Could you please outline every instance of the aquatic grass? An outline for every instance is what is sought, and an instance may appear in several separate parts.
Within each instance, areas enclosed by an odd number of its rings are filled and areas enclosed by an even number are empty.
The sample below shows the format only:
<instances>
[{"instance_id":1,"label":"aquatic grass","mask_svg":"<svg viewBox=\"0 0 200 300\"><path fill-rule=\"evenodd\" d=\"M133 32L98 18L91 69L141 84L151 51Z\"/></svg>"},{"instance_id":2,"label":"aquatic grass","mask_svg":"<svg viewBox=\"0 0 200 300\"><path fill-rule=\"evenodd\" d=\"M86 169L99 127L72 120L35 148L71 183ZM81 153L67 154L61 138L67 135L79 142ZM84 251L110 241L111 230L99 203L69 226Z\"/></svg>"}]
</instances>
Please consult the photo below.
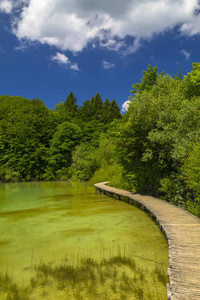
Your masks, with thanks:
<instances>
[{"instance_id":1,"label":"aquatic grass","mask_svg":"<svg viewBox=\"0 0 200 300\"><path fill-rule=\"evenodd\" d=\"M105 263L111 265L111 266L114 265L125 265L129 267L133 270L135 270L136 266L135 260L127 257L124 257L120 255L116 256L115 256L109 259L110 260L105 260Z\"/></svg>"},{"instance_id":2,"label":"aquatic grass","mask_svg":"<svg viewBox=\"0 0 200 300\"><path fill-rule=\"evenodd\" d=\"M158 281L164 285L165 287L169 281L167 276L166 275L166 269L164 265L163 264L159 264L157 261L155 268L153 272L153 275L155 275Z\"/></svg>"},{"instance_id":3,"label":"aquatic grass","mask_svg":"<svg viewBox=\"0 0 200 300\"><path fill-rule=\"evenodd\" d=\"M6 273L7 274L0 274L0 295L1 299L10 300L26 300L28 299L26 294L27 290L28 289L19 288L17 284L13 282L11 277Z\"/></svg>"},{"instance_id":4,"label":"aquatic grass","mask_svg":"<svg viewBox=\"0 0 200 300\"><path fill-rule=\"evenodd\" d=\"M114 294L118 293L117 292L117 285L115 281L113 280L110 285L110 287Z\"/></svg>"},{"instance_id":5,"label":"aquatic grass","mask_svg":"<svg viewBox=\"0 0 200 300\"><path fill-rule=\"evenodd\" d=\"M134 291L135 295L138 299L144 299L144 294L143 287L139 286L137 286ZM153 298L145 298L148 299L155 299Z\"/></svg>"},{"instance_id":6,"label":"aquatic grass","mask_svg":"<svg viewBox=\"0 0 200 300\"><path fill-rule=\"evenodd\" d=\"M56 259L51 263L47 263L41 262L34 267L35 275L30 278L30 284L24 288L20 287L13 282L11 277L6 274L4 275L0 274L0 290L3 290L4 300L36 300L41 298L48 300L51 293L58 293L58 299L114 299L118 300L125 299L147 300L152 299L164 300L166 295L159 295L161 285L166 282L165 267L157 261L153 270L143 269L136 261L133 257L131 248L124 245L124 247L112 248L112 251L107 252L107 256L100 259L95 259L89 256L81 257L80 252L77 257L66 252L64 258L59 265L55 263ZM150 276L157 281L152 286L152 281L148 280ZM157 283L159 286L155 287Z\"/></svg>"},{"instance_id":7,"label":"aquatic grass","mask_svg":"<svg viewBox=\"0 0 200 300\"><path fill-rule=\"evenodd\" d=\"M101 267L100 270L98 274L99 274L99 281L101 285L104 285L106 281L106 277Z\"/></svg>"},{"instance_id":8,"label":"aquatic grass","mask_svg":"<svg viewBox=\"0 0 200 300\"><path fill-rule=\"evenodd\" d=\"M36 278L32 277L30 279L30 284L32 289L33 289L37 286L37 282Z\"/></svg>"}]
</instances>

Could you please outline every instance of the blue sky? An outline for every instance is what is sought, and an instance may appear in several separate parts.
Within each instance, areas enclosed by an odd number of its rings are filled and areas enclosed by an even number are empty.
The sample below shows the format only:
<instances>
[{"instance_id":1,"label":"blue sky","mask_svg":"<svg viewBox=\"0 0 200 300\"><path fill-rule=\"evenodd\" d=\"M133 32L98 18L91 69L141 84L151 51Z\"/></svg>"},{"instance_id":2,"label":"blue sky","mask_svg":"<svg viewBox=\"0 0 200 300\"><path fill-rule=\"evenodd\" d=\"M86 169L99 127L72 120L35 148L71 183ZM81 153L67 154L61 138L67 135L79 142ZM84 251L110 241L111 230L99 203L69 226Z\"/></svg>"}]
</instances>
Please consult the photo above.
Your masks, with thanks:
<instances>
[{"instance_id":1,"label":"blue sky","mask_svg":"<svg viewBox=\"0 0 200 300\"><path fill-rule=\"evenodd\" d=\"M115 99L121 108L123 103L128 100L132 83L139 82L142 76L142 70L146 70L149 63L153 66L158 66L160 72L163 70L170 75L177 74L180 67L184 75L192 69L192 63L200 61L200 17L199 13L200 5L197 0L103 0L99 1L94 0L0 0L0 94L19 95L29 99L38 98L44 101L47 107L51 109L61 101L65 101L68 94L73 91L79 105L99 92L103 100L107 98L110 100Z\"/></svg>"}]
</instances>

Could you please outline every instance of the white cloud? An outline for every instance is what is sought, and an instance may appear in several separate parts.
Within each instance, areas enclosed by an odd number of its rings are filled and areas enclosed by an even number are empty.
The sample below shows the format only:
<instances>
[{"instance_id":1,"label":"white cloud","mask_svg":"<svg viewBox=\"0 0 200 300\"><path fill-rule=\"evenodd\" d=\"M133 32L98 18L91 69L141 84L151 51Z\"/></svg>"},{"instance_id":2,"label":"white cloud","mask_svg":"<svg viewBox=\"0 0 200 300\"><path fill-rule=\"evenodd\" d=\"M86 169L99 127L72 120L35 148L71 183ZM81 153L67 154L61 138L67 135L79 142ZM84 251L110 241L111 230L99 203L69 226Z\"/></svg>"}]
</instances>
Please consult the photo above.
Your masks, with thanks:
<instances>
[{"instance_id":1,"label":"white cloud","mask_svg":"<svg viewBox=\"0 0 200 300\"><path fill-rule=\"evenodd\" d=\"M57 52L55 56L52 56L51 60L60 64L68 64L69 62L69 60L67 56L64 56L66 55L58 52Z\"/></svg>"},{"instance_id":2,"label":"white cloud","mask_svg":"<svg viewBox=\"0 0 200 300\"><path fill-rule=\"evenodd\" d=\"M103 68L107 70L108 69L114 68L115 66L116 65L105 60L103 60L102 64L103 62Z\"/></svg>"},{"instance_id":3,"label":"white cloud","mask_svg":"<svg viewBox=\"0 0 200 300\"><path fill-rule=\"evenodd\" d=\"M140 48L141 44L141 42L139 38L137 37L134 42L132 46L131 44L131 46L127 47L122 51L123 55L128 55L135 52Z\"/></svg>"},{"instance_id":4,"label":"white cloud","mask_svg":"<svg viewBox=\"0 0 200 300\"><path fill-rule=\"evenodd\" d=\"M71 63L70 65L70 69L76 71L80 71L80 70L77 63Z\"/></svg>"},{"instance_id":5,"label":"white cloud","mask_svg":"<svg viewBox=\"0 0 200 300\"><path fill-rule=\"evenodd\" d=\"M191 55L187 50L183 49L182 48L181 52L185 57L186 60L189 60Z\"/></svg>"},{"instance_id":6,"label":"white cloud","mask_svg":"<svg viewBox=\"0 0 200 300\"><path fill-rule=\"evenodd\" d=\"M125 113L128 109L128 105L129 107L130 100L125 101L122 105L122 112L124 112Z\"/></svg>"},{"instance_id":7,"label":"white cloud","mask_svg":"<svg viewBox=\"0 0 200 300\"><path fill-rule=\"evenodd\" d=\"M14 10L18 10L19 8L23 7L28 4L30 0L0 0L0 12L8 13L9 14Z\"/></svg>"},{"instance_id":8,"label":"white cloud","mask_svg":"<svg viewBox=\"0 0 200 300\"><path fill-rule=\"evenodd\" d=\"M7 0L2 0L0 3L0 11L7 13L10 13L12 10L12 5L11 1Z\"/></svg>"},{"instance_id":9,"label":"white cloud","mask_svg":"<svg viewBox=\"0 0 200 300\"><path fill-rule=\"evenodd\" d=\"M13 23L13 31L20 40L26 39L32 42L37 42L44 43L55 46L59 49L64 50L69 50L75 53L81 51L90 43L95 46L99 46L115 51L120 51L125 54L135 52L141 45L141 40L150 38L157 34L174 27L178 25L181 33L191 36L200 33L200 15L197 13L200 6L197 0L128 0L124 1L120 0L103 0L99 1L91 0L1 0L0 9L5 12L9 13L19 6L22 8L16 19L16 13ZM126 37L132 37L132 43L126 43Z\"/></svg>"},{"instance_id":10,"label":"white cloud","mask_svg":"<svg viewBox=\"0 0 200 300\"><path fill-rule=\"evenodd\" d=\"M75 71L79 71L79 68L77 63L72 63L66 55L62 53L58 52L57 51L56 55L51 57L51 61L59 64L60 65L64 65L68 67L70 69Z\"/></svg>"}]
</instances>

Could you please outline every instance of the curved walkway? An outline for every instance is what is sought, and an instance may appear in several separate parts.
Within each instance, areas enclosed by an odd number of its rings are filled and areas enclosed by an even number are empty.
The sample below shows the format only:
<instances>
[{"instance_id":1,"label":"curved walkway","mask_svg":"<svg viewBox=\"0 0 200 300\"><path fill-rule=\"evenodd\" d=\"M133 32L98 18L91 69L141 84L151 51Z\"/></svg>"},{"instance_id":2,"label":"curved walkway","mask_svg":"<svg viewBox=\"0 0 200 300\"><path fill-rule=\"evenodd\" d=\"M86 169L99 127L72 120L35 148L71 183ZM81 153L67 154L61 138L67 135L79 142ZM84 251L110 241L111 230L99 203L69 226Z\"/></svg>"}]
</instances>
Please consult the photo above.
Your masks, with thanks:
<instances>
[{"instance_id":1,"label":"curved walkway","mask_svg":"<svg viewBox=\"0 0 200 300\"><path fill-rule=\"evenodd\" d=\"M168 274L170 282L167 287L167 291L168 299L174 300L178 299L185 300L200 300L200 219L191 214L190 213L167 202L150 196L144 196L115 188L107 186L107 182L99 183L94 185L99 192L107 192L111 197L114 193L119 200L121 195L128 198L130 204L134 202L138 203L140 207L149 211L152 217L156 219L160 226L161 230L164 231L168 241L169 249L169 265Z\"/></svg>"}]
</instances>

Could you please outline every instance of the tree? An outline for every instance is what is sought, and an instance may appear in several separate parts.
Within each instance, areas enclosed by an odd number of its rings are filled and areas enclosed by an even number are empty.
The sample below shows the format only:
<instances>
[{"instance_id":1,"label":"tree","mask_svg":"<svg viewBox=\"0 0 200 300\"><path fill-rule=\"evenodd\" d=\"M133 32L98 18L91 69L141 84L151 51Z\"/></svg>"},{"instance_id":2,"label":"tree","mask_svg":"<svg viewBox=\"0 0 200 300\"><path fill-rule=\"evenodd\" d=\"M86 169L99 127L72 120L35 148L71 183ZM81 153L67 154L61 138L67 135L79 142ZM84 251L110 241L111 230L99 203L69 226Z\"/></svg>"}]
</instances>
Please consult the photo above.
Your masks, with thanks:
<instances>
[{"instance_id":1,"label":"tree","mask_svg":"<svg viewBox=\"0 0 200 300\"><path fill-rule=\"evenodd\" d=\"M113 99L110 105L109 112L110 118L110 122L111 122L115 119L121 119L122 117L119 107L116 101Z\"/></svg>"},{"instance_id":2,"label":"tree","mask_svg":"<svg viewBox=\"0 0 200 300\"><path fill-rule=\"evenodd\" d=\"M157 66L153 67L149 64L147 70L148 71L143 70L143 74L144 74L141 80L141 83L137 83L132 85L133 90L131 90L132 95L133 94L144 91L145 90L151 90L152 88L156 83L156 81L159 75L158 74L158 68ZM164 75L164 72L161 72L161 75Z\"/></svg>"},{"instance_id":3,"label":"tree","mask_svg":"<svg viewBox=\"0 0 200 300\"><path fill-rule=\"evenodd\" d=\"M110 117L110 102L107 98L103 104L102 110L101 121L102 123L107 124L111 122Z\"/></svg>"},{"instance_id":4,"label":"tree","mask_svg":"<svg viewBox=\"0 0 200 300\"><path fill-rule=\"evenodd\" d=\"M103 104L102 99L99 93L98 93L94 96L96 97L92 97L91 102L91 112L93 119L98 120L100 120L101 119L102 111Z\"/></svg>"},{"instance_id":5,"label":"tree","mask_svg":"<svg viewBox=\"0 0 200 300\"><path fill-rule=\"evenodd\" d=\"M200 148L199 144L193 143L191 146L187 156L184 160L183 163L181 170L182 172L182 176L191 192L190 197L187 202L187 207L189 211L200 217Z\"/></svg>"},{"instance_id":6,"label":"tree","mask_svg":"<svg viewBox=\"0 0 200 300\"><path fill-rule=\"evenodd\" d=\"M70 93L67 98L65 102L64 101L64 105L66 113L67 114L71 117L75 117L77 113L78 107L76 98L73 93L74 92L70 92Z\"/></svg>"},{"instance_id":7,"label":"tree","mask_svg":"<svg viewBox=\"0 0 200 300\"><path fill-rule=\"evenodd\" d=\"M82 129L83 131L83 135L82 142L87 143L91 143L89 144L95 147L98 147L99 145L100 133L101 135L102 129L102 125L101 123L96 121L97 120L93 120L89 122L83 124L83 128Z\"/></svg>"},{"instance_id":8,"label":"tree","mask_svg":"<svg viewBox=\"0 0 200 300\"><path fill-rule=\"evenodd\" d=\"M190 99L195 96L200 96L200 63L193 63L192 66L192 71L188 73L187 74L184 78L183 80L186 97Z\"/></svg>"},{"instance_id":9,"label":"tree","mask_svg":"<svg viewBox=\"0 0 200 300\"><path fill-rule=\"evenodd\" d=\"M69 114L66 113L65 104L64 102L59 102L56 106L55 104L54 111L54 115L56 120L58 124L62 124L64 122L70 121L71 118Z\"/></svg>"},{"instance_id":10,"label":"tree","mask_svg":"<svg viewBox=\"0 0 200 300\"><path fill-rule=\"evenodd\" d=\"M2 96L0 99L0 115L1 151L0 155L1 173L1 180L20 180L41 179L45 171L48 161L48 155L49 143L56 128L53 112L47 108L41 100L37 99L30 100L20 97L14 97Z\"/></svg>"},{"instance_id":11,"label":"tree","mask_svg":"<svg viewBox=\"0 0 200 300\"><path fill-rule=\"evenodd\" d=\"M91 121L91 120L93 116L92 117L91 105L90 100L86 100L83 104L84 105L80 107L79 110L79 115L81 119L85 122L87 122Z\"/></svg>"},{"instance_id":12,"label":"tree","mask_svg":"<svg viewBox=\"0 0 200 300\"><path fill-rule=\"evenodd\" d=\"M49 166L52 170L53 174L56 174L56 171L64 169L66 171L71 164L72 162L72 152L79 143L80 143L82 135L82 131L78 125L72 123L66 122L65 122L58 126L58 127L52 139L50 149L50 155Z\"/></svg>"},{"instance_id":13,"label":"tree","mask_svg":"<svg viewBox=\"0 0 200 300\"><path fill-rule=\"evenodd\" d=\"M121 163L124 167L126 175L132 182L132 188L134 188L139 192L157 195L161 179L170 175L176 168L176 163L179 164L180 159L175 160L173 156L178 148L178 136L181 136L177 129L178 125L177 120L178 115L183 99L183 94L181 91L181 81L176 80L167 75L158 77L155 85L149 90L144 90L136 94L135 98L130 103L128 112L126 113L127 117L125 118L126 122L122 125L119 136L118 143L119 156ZM176 148L173 144L177 141Z\"/></svg>"},{"instance_id":14,"label":"tree","mask_svg":"<svg viewBox=\"0 0 200 300\"><path fill-rule=\"evenodd\" d=\"M72 157L73 161L70 170L72 177L77 179L77 178L81 180L89 180L93 175L95 171L99 168L97 152L97 149L89 144L85 143L84 144L82 143L83 144L78 145L75 150Z\"/></svg>"},{"instance_id":15,"label":"tree","mask_svg":"<svg viewBox=\"0 0 200 300\"><path fill-rule=\"evenodd\" d=\"M174 73L174 78L178 80L182 80L183 78L183 73L180 67L179 70L179 71L177 75L175 74Z\"/></svg>"}]
</instances>

